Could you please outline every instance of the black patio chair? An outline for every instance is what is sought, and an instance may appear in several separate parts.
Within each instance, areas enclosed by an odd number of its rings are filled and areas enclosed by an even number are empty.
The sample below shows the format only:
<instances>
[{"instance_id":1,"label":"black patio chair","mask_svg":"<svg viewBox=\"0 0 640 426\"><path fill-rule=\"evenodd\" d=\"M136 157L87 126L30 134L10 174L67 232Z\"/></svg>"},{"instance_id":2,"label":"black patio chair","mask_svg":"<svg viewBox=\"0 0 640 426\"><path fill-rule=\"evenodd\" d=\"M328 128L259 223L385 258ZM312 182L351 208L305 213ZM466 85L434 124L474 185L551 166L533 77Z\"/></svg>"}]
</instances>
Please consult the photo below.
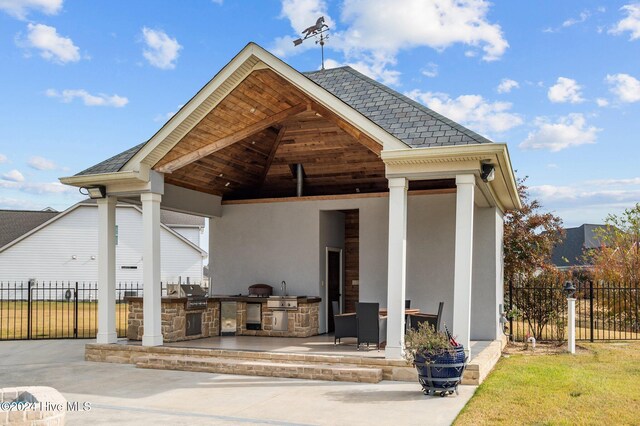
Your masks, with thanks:
<instances>
[{"instance_id":1,"label":"black patio chair","mask_svg":"<svg viewBox=\"0 0 640 426\"><path fill-rule=\"evenodd\" d=\"M357 337L358 351L361 344L375 344L378 350L379 350L382 343L386 342L387 326L387 318L379 316L379 303L357 303L356 307L357 329Z\"/></svg>"},{"instance_id":2,"label":"black patio chair","mask_svg":"<svg viewBox=\"0 0 640 426\"><path fill-rule=\"evenodd\" d=\"M341 338L350 337L357 338L357 326L356 315L355 313L347 314L339 314L339 305L338 301L332 301L334 325L334 344L341 343Z\"/></svg>"},{"instance_id":3,"label":"black patio chair","mask_svg":"<svg viewBox=\"0 0 640 426\"><path fill-rule=\"evenodd\" d=\"M442 314L443 310L444 302L439 302L438 312L436 315L432 314L414 314L410 315L410 325L411 329L416 330L418 329L420 324L425 322L432 326L435 331L440 331L442 319Z\"/></svg>"}]
</instances>

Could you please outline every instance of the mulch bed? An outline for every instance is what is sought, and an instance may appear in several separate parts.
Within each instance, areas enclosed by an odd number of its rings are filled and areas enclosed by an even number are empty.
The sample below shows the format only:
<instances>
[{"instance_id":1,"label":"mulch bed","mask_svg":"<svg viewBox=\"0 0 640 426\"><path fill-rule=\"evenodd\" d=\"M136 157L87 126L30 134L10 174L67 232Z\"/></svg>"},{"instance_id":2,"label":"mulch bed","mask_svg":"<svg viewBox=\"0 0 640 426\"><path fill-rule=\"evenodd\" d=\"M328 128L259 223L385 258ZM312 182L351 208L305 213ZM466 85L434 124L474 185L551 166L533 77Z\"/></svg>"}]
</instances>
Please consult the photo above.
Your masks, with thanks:
<instances>
[{"instance_id":1,"label":"mulch bed","mask_svg":"<svg viewBox=\"0 0 640 426\"><path fill-rule=\"evenodd\" d=\"M559 342L536 342L535 350L530 344L519 342L509 342L503 351L503 355L554 355L567 353L567 342L557 343ZM576 345L576 354L585 353L589 353L588 349Z\"/></svg>"}]
</instances>

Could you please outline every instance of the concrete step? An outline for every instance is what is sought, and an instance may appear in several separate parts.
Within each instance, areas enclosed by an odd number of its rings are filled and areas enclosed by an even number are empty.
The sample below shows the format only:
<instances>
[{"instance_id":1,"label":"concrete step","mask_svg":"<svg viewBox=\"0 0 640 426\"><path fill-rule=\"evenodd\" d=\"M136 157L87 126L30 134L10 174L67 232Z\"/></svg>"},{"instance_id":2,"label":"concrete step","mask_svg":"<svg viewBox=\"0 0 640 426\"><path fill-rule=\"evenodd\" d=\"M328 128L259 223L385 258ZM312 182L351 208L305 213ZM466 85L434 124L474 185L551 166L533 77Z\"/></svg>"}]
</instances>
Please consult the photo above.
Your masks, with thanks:
<instances>
[{"instance_id":1,"label":"concrete step","mask_svg":"<svg viewBox=\"0 0 640 426\"><path fill-rule=\"evenodd\" d=\"M383 372L381 368L359 367L352 365L309 363L290 361L272 361L257 359L237 359L210 357L188 356L162 356L155 355L141 358L136 361L136 367L141 368L188 371L261 376L336 381L379 383L383 378Z\"/></svg>"}]
</instances>

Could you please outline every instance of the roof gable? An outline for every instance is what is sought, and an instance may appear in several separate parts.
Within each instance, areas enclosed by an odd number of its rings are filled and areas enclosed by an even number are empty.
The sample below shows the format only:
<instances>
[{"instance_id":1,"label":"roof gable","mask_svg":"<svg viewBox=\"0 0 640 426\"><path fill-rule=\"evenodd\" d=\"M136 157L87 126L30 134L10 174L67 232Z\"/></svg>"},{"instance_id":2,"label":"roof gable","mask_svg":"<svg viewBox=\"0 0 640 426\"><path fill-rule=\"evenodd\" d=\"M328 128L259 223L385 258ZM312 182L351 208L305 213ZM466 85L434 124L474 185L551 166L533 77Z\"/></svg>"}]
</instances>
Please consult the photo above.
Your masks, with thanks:
<instances>
[{"instance_id":1,"label":"roof gable","mask_svg":"<svg viewBox=\"0 0 640 426\"><path fill-rule=\"evenodd\" d=\"M0 252L1 252L72 212L81 207L97 207L95 200L85 200L74 205L62 212L42 211L22 211L0 210ZM204 218L180 213L170 212L161 209L161 227L203 255L207 255L205 251L177 232L172 229L168 225L163 219L172 219L182 224L193 225L201 222L204 226ZM143 212L136 206L119 203L117 208L133 208L141 214ZM21 232L12 232L12 227Z\"/></svg>"},{"instance_id":2,"label":"roof gable","mask_svg":"<svg viewBox=\"0 0 640 426\"><path fill-rule=\"evenodd\" d=\"M491 143L488 139L441 115L419 103L368 77L347 66L338 68L303 73L304 75L398 139L413 148Z\"/></svg>"},{"instance_id":3,"label":"roof gable","mask_svg":"<svg viewBox=\"0 0 640 426\"><path fill-rule=\"evenodd\" d=\"M15 210L0 210L0 248L30 231L36 228L59 214L57 211L37 211Z\"/></svg>"}]
</instances>

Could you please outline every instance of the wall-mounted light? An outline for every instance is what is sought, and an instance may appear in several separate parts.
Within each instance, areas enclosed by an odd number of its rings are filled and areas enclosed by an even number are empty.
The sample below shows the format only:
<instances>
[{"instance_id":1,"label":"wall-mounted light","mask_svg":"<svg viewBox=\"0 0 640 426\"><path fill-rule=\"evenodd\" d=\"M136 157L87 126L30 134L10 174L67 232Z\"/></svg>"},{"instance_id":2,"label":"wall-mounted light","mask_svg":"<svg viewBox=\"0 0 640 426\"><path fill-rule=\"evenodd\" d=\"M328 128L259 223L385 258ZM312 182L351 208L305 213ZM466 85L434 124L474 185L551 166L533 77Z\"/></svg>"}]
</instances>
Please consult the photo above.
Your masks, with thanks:
<instances>
[{"instance_id":1,"label":"wall-mounted light","mask_svg":"<svg viewBox=\"0 0 640 426\"><path fill-rule=\"evenodd\" d=\"M101 185L95 185L91 186L83 187L79 188L80 193L84 195L88 195L92 199L102 199L106 197L106 190L105 186ZM87 192L83 192L84 189Z\"/></svg>"},{"instance_id":2,"label":"wall-mounted light","mask_svg":"<svg viewBox=\"0 0 640 426\"><path fill-rule=\"evenodd\" d=\"M483 163L481 166L481 179L485 182L489 182L495 179L495 166L491 164L487 163Z\"/></svg>"}]
</instances>

